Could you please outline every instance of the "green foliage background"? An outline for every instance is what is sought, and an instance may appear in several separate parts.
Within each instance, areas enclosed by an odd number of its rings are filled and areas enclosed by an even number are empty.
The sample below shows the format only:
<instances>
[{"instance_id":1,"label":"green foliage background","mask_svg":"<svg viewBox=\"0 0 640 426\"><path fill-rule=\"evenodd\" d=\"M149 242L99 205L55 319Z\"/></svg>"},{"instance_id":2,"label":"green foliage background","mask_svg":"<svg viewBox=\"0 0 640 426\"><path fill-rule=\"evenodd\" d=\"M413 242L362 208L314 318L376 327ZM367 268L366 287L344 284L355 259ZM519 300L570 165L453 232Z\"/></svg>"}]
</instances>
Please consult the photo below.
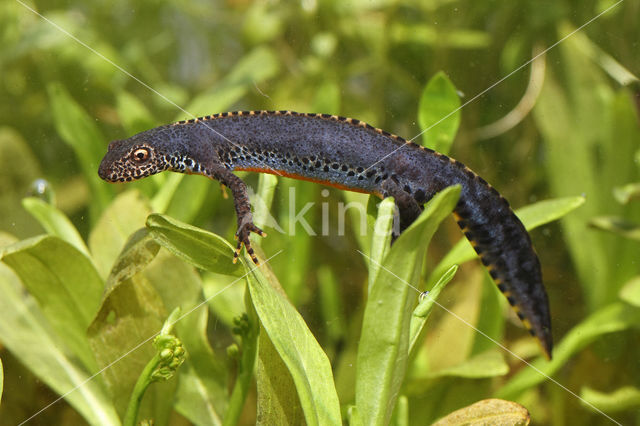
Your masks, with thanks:
<instances>
[{"instance_id":1,"label":"green foliage background","mask_svg":"<svg viewBox=\"0 0 640 426\"><path fill-rule=\"evenodd\" d=\"M175 379L149 387L140 414L161 424L253 423L267 413L291 422L424 424L484 398L498 397L524 404L537 424L611 424L594 406L623 424L640 423L640 264L640 154L638 56L640 0L625 0L535 62L542 73L532 79L529 65L473 100L479 94L607 8L613 1L534 1L377 0L276 2L272 1L6 1L0 4L0 375L0 423L20 423L159 330L176 306L186 312L207 297L215 297L175 326L189 356ZM230 245L235 227L232 204L211 181L195 176L162 175L128 185L108 185L97 177L97 165L109 141L167 122L229 110L286 109L346 115L409 138L429 129L419 140L464 162L502 192L529 228L543 267L557 345L553 361L545 362L478 262L465 262L437 301L593 405L588 406L439 307L420 307L416 293L384 272L378 261L422 290L432 288L451 266L474 258L455 225L446 218L433 237L423 266L428 238L455 202L455 188L435 200L411 235L389 249L388 241L360 236L360 218L350 209L344 236L338 235L340 201L368 205L367 228L386 224L366 197L298 181L243 175L265 202L255 213L270 237L259 243L274 273L230 264ZM119 424L136 379L154 353L151 341L39 415L43 423ZM317 203L304 216L316 233L322 234L322 203L328 203L330 235L311 236L291 217L290 202L299 210L309 202ZM521 115L517 124L489 134L489 125L509 114ZM381 313L366 301L374 295L398 309ZM267 211L286 233L268 226ZM439 124L439 119L470 100L460 111Z\"/></svg>"}]
</instances>

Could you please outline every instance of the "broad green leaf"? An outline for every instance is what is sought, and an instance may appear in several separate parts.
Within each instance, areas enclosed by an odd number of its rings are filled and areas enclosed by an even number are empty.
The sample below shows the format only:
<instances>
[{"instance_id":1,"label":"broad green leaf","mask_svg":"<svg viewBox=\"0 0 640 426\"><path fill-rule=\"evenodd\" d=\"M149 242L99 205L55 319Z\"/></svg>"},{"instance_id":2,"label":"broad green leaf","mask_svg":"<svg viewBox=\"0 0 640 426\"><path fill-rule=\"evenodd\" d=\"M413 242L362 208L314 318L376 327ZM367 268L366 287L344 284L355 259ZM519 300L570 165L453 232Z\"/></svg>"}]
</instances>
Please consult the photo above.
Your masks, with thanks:
<instances>
[{"instance_id":1,"label":"broad green leaf","mask_svg":"<svg viewBox=\"0 0 640 426\"><path fill-rule=\"evenodd\" d=\"M72 98L63 85L58 83L52 83L47 88L56 129L61 138L74 150L79 165L91 187L93 198L92 207L97 206L92 210L93 214L99 213L107 206L113 195L113 189L98 177L97 170L102 157L106 152L106 146L104 146L104 139L95 123L76 101Z\"/></svg>"},{"instance_id":2,"label":"broad green leaf","mask_svg":"<svg viewBox=\"0 0 640 426\"><path fill-rule=\"evenodd\" d=\"M429 80L421 96L419 105L418 116L419 124L422 132L423 145L444 154L448 153L459 127L461 114L459 110L461 103L455 87L446 75L441 70Z\"/></svg>"},{"instance_id":3,"label":"broad green leaf","mask_svg":"<svg viewBox=\"0 0 640 426\"><path fill-rule=\"evenodd\" d=\"M134 385L144 366L154 353L151 341L160 330L166 313L160 297L143 275L138 274L120 283L112 290L104 301L100 310L88 330L89 342L101 369L110 366L102 373L112 395L114 404L119 414L124 415ZM169 389L164 389L157 396L172 394ZM143 412L150 414L146 405ZM165 388L166 384L160 386Z\"/></svg>"},{"instance_id":4,"label":"broad green leaf","mask_svg":"<svg viewBox=\"0 0 640 426\"><path fill-rule=\"evenodd\" d=\"M515 213L520 219L527 230L529 231L537 227L561 218L580 206L585 202L585 198L581 196L574 197L566 197L541 201L519 209ZM458 264L474 259L477 255L473 248L467 240L463 238L456 244L438 264L430 274L428 282L431 283L453 265Z\"/></svg>"},{"instance_id":5,"label":"broad green leaf","mask_svg":"<svg viewBox=\"0 0 640 426\"><path fill-rule=\"evenodd\" d=\"M287 368L295 386L304 414L305 421L309 425L341 424L340 407L334 384L331 366L327 357L300 315L286 297L275 277L266 271L264 266L252 269L247 277L252 300L261 324L277 352Z\"/></svg>"},{"instance_id":6,"label":"broad green leaf","mask_svg":"<svg viewBox=\"0 0 640 426\"><path fill-rule=\"evenodd\" d=\"M76 355L68 349L59 336L53 332L44 315L31 296L25 295L18 278L6 265L0 263L0 313L0 341L8 349L43 382L60 395L65 395L65 399L91 425L121 425L118 417L100 377L90 378L91 374L74 359Z\"/></svg>"},{"instance_id":7,"label":"broad green leaf","mask_svg":"<svg viewBox=\"0 0 640 426\"><path fill-rule=\"evenodd\" d=\"M167 216L152 213L147 219L147 226L158 243L174 254L199 268L218 273L240 276L243 270L240 265L231 263L234 249L227 241L215 234L180 222Z\"/></svg>"},{"instance_id":8,"label":"broad green leaf","mask_svg":"<svg viewBox=\"0 0 640 426\"><path fill-rule=\"evenodd\" d=\"M412 314L410 326L410 335L409 354L413 353L415 346L421 335L427 320L441 292L444 288L454 277L458 269L458 265L454 265L441 276L432 289L425 293L414 310Z\"/></svg>"},{"instance_id":9,"label":"broad green leaf","mask_svg":"<svg viewBox=\"0 0 640 426\"><path fill-rule=\"evenodd\" d=\"M302 406L296 390L296 385L288 368L271 341L266 331L262 329L259 336L259 351L256 376L258 400L257 405L257 418L262 425L277 424L288 425L305 424L305 411ZM312 419L311 424L323 424L317 419ZM326 423L330 424L340 424L338 423Z\"/></svg>"},{"instance_id":10,"label":"broad green leaf","mask_svg":"<svg viewBox=\"0 0 640 426\"><path fill-rule=\"evenodd\" d=\"M43 313L64 342L83 363L88 370L95 371L96 364L86 338L86 330L98 310L103 287L103 283L89 259L70 244L54 236L41 236L25 240L4 248L0 254L2 261L14 270L30 293L37 301Z\"/></svg>"},{"instance_id":11,"label":"broad green leaf","mask_svg":"<svg viewBox=\"0 0 640 426\"><path fill-rule=\"evenodd\" d=\"M632 279L624 285L620 291L619 295L622 300L636 307L640 308L640 275Z\"/></svg>"},{"instance_id":12,"label":"broad green leaf","mask_svg":"<svg viewBox=\"0 0 640 426\"><path fill-rule=\"evenodd\" d=\"M451 213L459 197L460 187L455 185L439 193L426 205L423 213L395 242L386 256L376 279L370 291L365 309L357 360L356 397L356 406L364 424L384 424L388 423L394 408L404 377L408 358L411 311L416 299L409 296L416 292L426 250L431 238L441 221Z\"/></svg>"},{"instance_id":13,"label":"broad green leaf","mask_svg":"<svg viewBox=\"0 0 640 426\"><path fill-rule=\"evenodd\" d=\"M143 228L132 234L115 262L107 279L103 296L103 302L119 284L131 278L145 268L157 256L160 247L149 233L147 229Z\"/></svg>"},{"instance_id":14,"label":"broad green leaf","mask_svg":"<svg viewBox=\"0 0 640 426\"><path fill-rule=\"evenodd\" d=\"M193 305L197 292L189 286L189 268L170 254L158 255L159 246L145 227L132 234L115 261L108 279L100 310L88 331L93 352L101 367L115 363L104 372L104 377L114 397L114 403L119 413L124 414L137 378L145 365L154 354L154 349L150 343L159 331L167 312L188 298ZM176 381L152 387L142 405L142 412L160 422L167 418L177 385ZM170 294L163 296L163 284ZM164 299L170 299L171 303L167 304Z\"/></svg>"},{"instance_id":15,"label":"broad green leaf","mask_svg":"<svg viewBox=\"0 0 640 426\"><path fill-rule=\"evenodd\" d=\"M600 410L606 413L611 413L637 409L640 408L640 389L632 386L625 386L608 393L597 391L589 387L583 387L580 393L580 397ZM586 404L584 406L593 409L590 405Z\"/></svg>"},{"instance_id":16,"label":"broad green leaf","mask_svg":"<svg viewBox=\"0 0 640 426\"><path fill-rule=\"evenodd\" d=\"M478 402L467 407L457 410L434 423L433 426L452 426L475 425L487 425L491 424L498 425L527 426L530 422L530 416L528 410L521 405L514 402L497 399L487 399Z\"/></svg>"},{"instance_id":17,"label":"broad green leaf","mask_svg":"<svg viewBox=\"0 0 640 426\"><path fill-rule=\"evenodd\" d=\"M67 242L84 254L89 257L89 252L82 238L75 227L67 217L59 210L55 207L38 198L32 197L24 198L22 203L25 209L35 217L48 234L56 236Z\"/></svg>"},{"instance_id":18,"label":"broad green leaf","mask_svg":"<svg viewBox=\"0 0 640 426\"><path fill-rule=\"evenodd\" d=\"M150 212L148 203L138 191L128 191L119 195L108 207L99 219L88 238L89 247L97 269L102 277L106 279L125 245L132 233L143 227L147 216Z\"/></svg>"},{"instance_id":19,"label":"broad green leaf","mask_svg":"<svg viewBox=\"0 0 640 426\"><path fill-rule=\"evenodd\" d=\"M140 317L140 325L150 336L159 330L154 327L155 319L163 313L181 306L183 314L176 326L176 331L190 356L180 370L181 381L176 393L176 409L192 421L201 424L220 424L220 414L226 408L226 374L209 345L206 335L207 310L204 305L200 307L200 291L202 287L200 279L193 267L165 251L158 252L160 247L148 229L143 228L132 234L116 261L108 279L103 303L111 309L105 319L97 319L93 326L94 336L94 351L99 353L98 358L108 360L118 355L113 350L114 345L123 352L140 342L134 339L142 335L126 335L126 328L129 324L125 312L137 313ZM132 386L130 374L135 376L138 365L132 364L114 372L109 382L123 394ZM149 393L157 396L151 399L152 405L145 408L166 417L168 405L161 401L173 396L174 385L170 385L171 390L151 389ZM132 289L143 296L151 310L128 304L126 298L117 295L133 285L141 288ZM105 339L112 338L115 334L116 338L109 346L100 344ZM121 411L124 401L118 401Z\"/></svg>"},{"instance_id":20,"label":"broad green leaf","mask_svg":"<svg viewBox=\"0 0 640 426\"><path fill-rule=\"evenodd\" d=\"M549 361L538 359L532 363L533 368L525 368L513 377L498 391L496 396L500 398L511 399L517 398L522 392L546 380L546 377L553 375L575 354L604 334L619 332L636 326L640 321L640 309L621 303L612 303L594 313L567 333L561 342L555 347L553 360Z\"/></svg>"},{"instance_id":21,"label":"broad green leaf","mask_svg":"<svg viewBox=\"0 0 640 426\"><path fill-rule=\"evenodd\" d=\"M620 217L604 216L593 217L589 222L589 226L602 230L613 233L626 238L636 240L640 240L640 225L635 223L630 222Z\"/></svg>"}]
</instances>

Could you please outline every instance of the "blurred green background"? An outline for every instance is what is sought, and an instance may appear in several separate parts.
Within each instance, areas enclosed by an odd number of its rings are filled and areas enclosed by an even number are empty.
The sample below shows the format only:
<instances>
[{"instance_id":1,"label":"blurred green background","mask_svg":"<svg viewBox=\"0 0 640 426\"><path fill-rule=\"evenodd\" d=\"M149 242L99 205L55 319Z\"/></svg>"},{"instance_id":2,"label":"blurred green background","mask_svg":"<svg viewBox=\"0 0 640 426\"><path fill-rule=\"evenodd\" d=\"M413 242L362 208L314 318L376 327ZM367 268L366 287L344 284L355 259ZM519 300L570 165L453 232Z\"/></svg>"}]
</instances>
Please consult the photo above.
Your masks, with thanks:
<instances>
[{"instance_id":1,"label":"blurred green background","mask_svg":"<svg viewBox=\"0 0 640 426\"><path fill-rule=\"evenodd\" d=\"M455 86L464 104L616 2L610 1L457 1L453 0L253 1L26 1L5 0L0 5L0 232L22 239L43 233L41 226L21 207L24 196L40 194L67 214L85 239L115 194L134 187L151 197L168 178L128 185L109 185L97 179L97 163L108 142L163 123L230 110L281 109L337 114L357 118L409 139L420 133L419 100L427 82L441 70ZM625 0L534 62L536 73L527 65L461 109L460 127L450 153L494 185L515 208L548 198L583 195L587 202L562 220L532 231L549 295L556 343L579 324L616 304L640 306L640 187L640 89L636 77L640 70L640 0ZM289 238L271 229L263 247L267 256L284 247L287 252L272 264L285 289L333 361L340 402L347 403L349 392L340 390L346 352L355 342L367 267L357 251L356 222L347 225L347 236ZM553 375L560 383L586 398L624 424L640 423L640 348L637 322L622 319L592 339L576 344ZM426 381L418 369L409 391L411 419L433 419L459 407L460 401L450 395L468 392L488 398L524 366L508 356L509 373L476 380L458 376ZM168 215L231 237L235 223L231 201L222 198L218 186L200 177L186 176L167 210ZM20 355L0 348L5 374L0 416L4 425L21 421L57 397L20 363ZM526 405L537 424L611 424L557 385L547 382L507 396ZM443 370L467 359L475 344L472 331L439 311L429 326L429 371ZM441 301L481 329L484 274L478 262L465 264ZM299 189L297 203L329 201L333 209L345 196L335 189L325 198L320 186L280 180L274 201L274 214L286 230L290 186ZM327 323L317 301L325 283L333 280L339 294L341 323ZM536 351L516 320L508 315L503 343L526 358ZM428 264L433 266L461 235L450 219L432 241ZM43 414L42 425L80 419L62 402ZM305 216L317 231L320 227L320 209ZM257 188L257 177L247 176L248 184ZM27 8L32 8L54 23L48 22ZM218 329L210 326L212 342Z\"/></svg>"}]
</instances>

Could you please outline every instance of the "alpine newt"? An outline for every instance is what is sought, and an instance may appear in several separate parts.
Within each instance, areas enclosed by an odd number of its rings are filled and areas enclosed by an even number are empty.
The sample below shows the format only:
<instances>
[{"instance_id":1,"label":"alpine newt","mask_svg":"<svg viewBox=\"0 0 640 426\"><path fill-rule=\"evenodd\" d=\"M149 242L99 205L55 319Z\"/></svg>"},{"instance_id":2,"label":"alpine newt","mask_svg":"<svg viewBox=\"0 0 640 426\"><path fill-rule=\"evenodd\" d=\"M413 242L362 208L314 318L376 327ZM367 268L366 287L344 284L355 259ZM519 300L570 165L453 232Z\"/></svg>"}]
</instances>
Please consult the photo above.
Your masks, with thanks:
<instances>
[{"instance_id":1,"label":"alpine newt","mask_svg":"<svg viewBox=\"0 0 640 426\"><path fill-rule=\"evenodd\" d=\"M238 225L237 233L238 243L234 258L235 262L243 244L256 265L258 261L251 247L249 237L251 232L265 236L264 232L254 224L245 183L231 172L235 170L254 171L313 181L347 190L374 194L382 198L393 197L398 208L400 232L412 223L422 211L422 206L438 192L451 185L461 184L461 194L454 211L455 219L501 291L531 334L539 340L547 357L551 356L552 340L548 300L542 281L540 264L527 232L506 201L492 186L463 164L449 157L354 119L325 114L299 113L288 111L241 111L218 114L162 126L138 134L126 139L111 142L99 168L100 178L112 182L128 182L167 170L183 173L198 174L217 180L230 189L233 195Z\"/></svg>"}]
</instances>

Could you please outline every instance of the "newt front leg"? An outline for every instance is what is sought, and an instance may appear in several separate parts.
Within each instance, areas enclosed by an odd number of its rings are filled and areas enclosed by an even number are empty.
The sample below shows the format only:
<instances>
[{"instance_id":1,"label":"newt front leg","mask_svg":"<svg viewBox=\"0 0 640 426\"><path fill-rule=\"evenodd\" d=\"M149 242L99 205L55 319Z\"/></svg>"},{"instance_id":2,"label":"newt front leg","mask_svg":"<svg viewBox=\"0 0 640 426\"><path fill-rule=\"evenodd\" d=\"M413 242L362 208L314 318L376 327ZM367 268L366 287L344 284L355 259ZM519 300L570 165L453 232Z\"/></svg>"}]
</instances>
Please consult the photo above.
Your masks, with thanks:
<instances>
[{"instance_id":1,"label":"newt front leg","mask_svg":"<svg viewBox=\"0 0 640 426\"><path fill-rule=\"evenodd\" d=\"M233 262L236 263L240 254L243 244L253 262L259 266L259 262L251 246L249 235L253 232L265 238L266 233L254 224L249 200L246 185L241 179L223 167L215 167L210 172L206 173L208 177L215 179L231 190L237 217L237 230L235 236L238 242L234 255Z\"/></svg>"}]
</instances>

